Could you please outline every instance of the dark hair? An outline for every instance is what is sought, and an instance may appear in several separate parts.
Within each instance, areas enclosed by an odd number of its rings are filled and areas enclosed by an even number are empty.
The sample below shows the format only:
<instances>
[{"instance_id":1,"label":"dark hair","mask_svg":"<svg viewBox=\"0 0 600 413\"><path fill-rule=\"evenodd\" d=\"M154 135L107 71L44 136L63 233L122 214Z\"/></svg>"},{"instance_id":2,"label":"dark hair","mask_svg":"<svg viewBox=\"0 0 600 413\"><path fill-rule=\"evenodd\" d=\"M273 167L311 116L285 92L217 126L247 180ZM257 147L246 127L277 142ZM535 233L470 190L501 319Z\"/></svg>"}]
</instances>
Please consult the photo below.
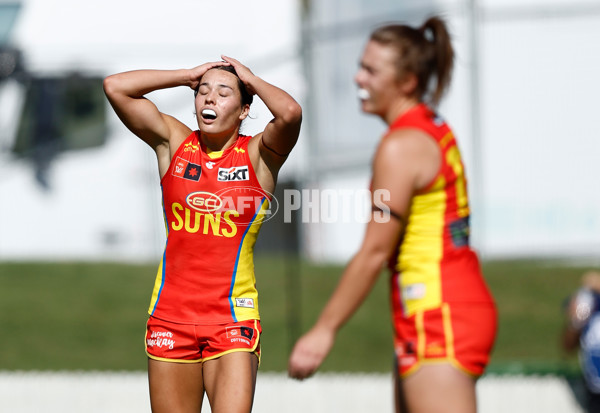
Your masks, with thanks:
<instances>
[{"instance_id":1,"label":"dark hair","mask_svg":"<svg viewBox=\"0 0 600 413\"><path fill-rule=\"evenodd\" d=\"M238 87L240 91L241 95L241 102L242 106L247 105L245 104L251 105L253 101L253 95L249 93L246 87L237 74L233 66L225 65L221 66L216 66L208 70L217 69L226 71L235 75L237 79ZM194 96L196 96L198 92L198 87L194 92Z\"/></svg>"},{"instance_id":2,"label":"dark hair","mask_svg":"<svg viewBox=\"0 0 600 413\"><path fill-rule=\"evenodd\" d=\"M396 49L398 53L397 65L398 75L402 76L410 72L416 75L418 82L415 93L420 100L429 98L432 104L437 105L449 86L451 79L454 56L450 36L445 23L441 18L434 16L427 19L420 28L414 28L407 25L393 24L384 26L377 29L371 34L370 40ZM431 88L431 81L434 76L436 80L435 88Z\"/></svg>"}]
</instances>

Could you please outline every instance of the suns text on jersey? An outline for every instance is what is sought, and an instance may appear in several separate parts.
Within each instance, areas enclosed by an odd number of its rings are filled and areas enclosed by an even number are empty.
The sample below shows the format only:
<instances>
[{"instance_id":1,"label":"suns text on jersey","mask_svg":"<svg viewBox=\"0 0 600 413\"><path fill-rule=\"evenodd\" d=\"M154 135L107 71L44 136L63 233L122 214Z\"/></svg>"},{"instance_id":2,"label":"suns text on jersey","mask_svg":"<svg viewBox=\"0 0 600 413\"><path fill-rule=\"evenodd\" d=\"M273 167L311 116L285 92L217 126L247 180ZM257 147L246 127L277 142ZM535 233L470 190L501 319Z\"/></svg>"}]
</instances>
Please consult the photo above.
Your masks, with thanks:
<instances>
[{"instance_id":1,"label":"suns text on jersey","mask_svg":"<svg viewBox=\"0 0 600 413\"><path fill-rule=\"evenodd\" d=\"M216 236L223 236L229 238L234 237L237 233L237 225L230 219L233 217L238 217L239 213L234 210L229 210L222 212L214 213L194 211L176 202L171 205L174 220L171 223L172 230L177 231L184 230L189 233L198 233L207 234L211 233Z\"/></svg>"}]
</instances>

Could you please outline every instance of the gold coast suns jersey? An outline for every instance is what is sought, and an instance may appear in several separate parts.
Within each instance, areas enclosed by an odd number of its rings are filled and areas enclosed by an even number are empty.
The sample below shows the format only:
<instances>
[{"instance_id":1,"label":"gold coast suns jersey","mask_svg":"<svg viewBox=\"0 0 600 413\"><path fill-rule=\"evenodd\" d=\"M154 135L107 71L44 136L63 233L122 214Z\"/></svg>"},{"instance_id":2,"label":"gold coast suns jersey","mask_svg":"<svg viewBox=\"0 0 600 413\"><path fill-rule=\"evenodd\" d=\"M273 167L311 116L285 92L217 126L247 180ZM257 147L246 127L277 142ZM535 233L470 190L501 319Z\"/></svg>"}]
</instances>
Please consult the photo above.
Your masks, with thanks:
<instances>
[{"instance_id":1,"label":"gold coast suns jersey","mask_svg":"<svg viewBox=\"0 0 600 413\"><path fill-rule=\"evenodd\" d=\"M179 146L161 182L167 237L164 253L158 270L149 310L152 316L172 322L207 324L218 324L259 318L258 301L254 271L253 252L255 241L263 220L268 212L270 195L262 190L254 171L248 153L249 136L240 135L235 144L215 157L215 153L209 154L199 141L199 132L195 131Z\"/></svg>"},{"instance_id":2,"label":"gold coast suns jersey","mask_svg":"<svg viewBox=\"0 0 600 413\"><path fill-rule=\"evenodd\" d=\"M392 303L396 316L411 316L417 311L439 308L444 303L456 303L493 302L480 270L478 258L469 245L469 206L464 168L454 135L448 125L426 105L420 104L402 115L390 126L388 133L400 128L410 128L422 130L436 141L441 151L442 162L438 174L427 187L417 193L413 197L406 227L399 245L390 262Z\"/></svg>"}]
</instances>

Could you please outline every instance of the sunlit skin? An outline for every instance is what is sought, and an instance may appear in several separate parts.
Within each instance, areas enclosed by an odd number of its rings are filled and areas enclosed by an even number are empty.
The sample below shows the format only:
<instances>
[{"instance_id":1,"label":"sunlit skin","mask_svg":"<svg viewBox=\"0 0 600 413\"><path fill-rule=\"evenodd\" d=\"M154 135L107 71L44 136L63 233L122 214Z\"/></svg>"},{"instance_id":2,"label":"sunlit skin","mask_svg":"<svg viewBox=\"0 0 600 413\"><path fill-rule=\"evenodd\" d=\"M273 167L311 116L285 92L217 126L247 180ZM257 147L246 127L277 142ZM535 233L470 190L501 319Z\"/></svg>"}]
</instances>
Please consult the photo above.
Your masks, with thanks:
<instances>
[{"instance_id":1,"label":"sunlit skin","mask_svg":"<svg viewBox=\"0 0 600 413\"><path fill-rule=\"evenodd\" d=\"M172 116L161 112L145 95L156 90L183 86L197 92L194 102L201 142L211 151L220 151L232 146L238 138L242 121L248 116L249 105L242 103L241 83L249 94L258 96L274 117L261 132L252 137L248 143L248 156L262 189L273 193L279 170L298 139L302 117L301 107L291 96L281 89L263 80L234 58L221 56L222 61L208 62L189 69L169 70L138 70L109 75L104 81L104 89L110 103L125 126L153 149L157 157L160 178L166 174L174 155L192 131L188 126ZM201 411L204 394L209 398L212 412L249 412L252 406L259 358L254 353L234 351L204 362L184 363L160 361L148 358L148 371L151 405L153 413L196 413ZM220 66L232 66L238 76L218 68Z\"/></svg>"},{"instance_id":2,"label":"sunlit skin","mask_svg":"<svg viewBox=\"0 0 600 413\"><path fill-rule=\"evenodd\" d=\"M358 308L371 290L383 266L396 246L403 228L403 223L396 218L382 222L372 220L368 223L361 247L347 266L336 289L312 329L299 339L290 357L289 370L290 376L301 379L311 376L325 359L332 347L338 330ZM411 130L396 130L381 140L374 157L371 187L373 193L379 190L389 193L389 201L384 202L390 210L403 217L408 217L413 194L429 183L438 172L440 165L440 151L434 141L421 131ZM413 97L416 77L411 75L399 76L394 63L396 51L371 40L365 48L355 80L358 86L367 90L371 96L361 101L363 111L377 115L388 124L392 122L400 115L420 102Z\"/></svg>"},{"instance_id":3,"label":"sunlit skin","mask_svg":"<svg viewBox=\"0 0 600 413\"><path fill-rule=\"evenodd\" d=\"M233 144L237 138L240 124L248 115L249 105L241 105L241 93L238 87L238 80L234 74L218 69L209 69L202 77L195 100L195 107L198 124L203 142L208 147L213 150L220 150ZM215 110L216 119L212 119L202 114L205 109Z\"/></svg>"},{"instance_id":4,"label":"sunlit skin","mask_svg":"<svg viewBox=\"0 0 600 413\"><path fill-rule=\"evenodd\" d=\"M363 112L376 115L389 125L402 113L419 103L418 99L411 96L416 86L415 76L411 74L399 75L396 68L397 52L391 47L372 41L368 41L360 61L360 66L354 79L358 87L367 90L370 95L368 99L361 99L361 108Z\"/></svg>"},{"instance_id":5,"label":"sunlit skin","mask_svg":"<svg viewBox=\"0 0 600 413\"><path fill-rule=\"evenodd\" d=\"M361 246L345 269L336 288L313 327L298 340L289 359L288 372L291 377L298 379L308 378L315 373L333 347L338 331L358 309L374 285L383 267L397 246L409 216L413 195L427 186L437 175L441 166L441 151L434 139L422 130L406 128L390 131L380 142L373 158L372 191L386 191L390 199L384 204L399 217L382 222L370 221L367 225ZM412 73L398 73L398 52L392 47L370 40L365 47L358 70L354 79L357 86L367 92L359 94L362 111L379 117L390 126L397 118L422 102L416 94L418 84L417 76ZM395 371L395 408L397 413L426 413L433 412L456 413L474 413L476 409L474 379L448 363L424 366L407 378L401 379Z\"/></svg>"}]
</instances>

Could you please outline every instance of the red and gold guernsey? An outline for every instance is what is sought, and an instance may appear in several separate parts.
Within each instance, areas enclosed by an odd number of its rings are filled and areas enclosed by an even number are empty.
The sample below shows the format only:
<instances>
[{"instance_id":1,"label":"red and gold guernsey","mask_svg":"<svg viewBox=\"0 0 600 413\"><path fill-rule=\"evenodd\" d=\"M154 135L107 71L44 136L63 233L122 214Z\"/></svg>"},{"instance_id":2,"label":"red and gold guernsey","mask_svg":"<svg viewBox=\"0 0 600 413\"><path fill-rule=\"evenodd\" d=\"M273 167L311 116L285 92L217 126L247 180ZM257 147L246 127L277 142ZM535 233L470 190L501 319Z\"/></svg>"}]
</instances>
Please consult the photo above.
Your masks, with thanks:
<instances>
[{"instance_id":1,"label":"red and gold guernsey","mask_svg":"<svg viewBox=\"0 0 600 413\"><path fill-rule=\"evenodd\" d=\"M390 260L392 304L395 317L409 317L418 312L439 308L444 304L494 303L482 276L477 256L469 245L469 206L464 168L454 135L448 125L425 104L420 104L403 114L391 124L388 133L398 129L410 128L422 130L435 140L440 148L442 160L439 172L429 185L414 195L404 234L395 253Z\"/></svg>"},{"instance_id":2,"label":"red and gold guernsey","mask_svg":"<svg viewBox=\"0 0 600 413\"><path fill-rule=\"evenodd\" d=\"M235 144L222 152L208 154L199 139L199 131L194 131L180 146L172 158L171 163L161 182L163 199L163 209L167 234L166 246L158 270L149 310L150 315L163 320L179 323L210 324L220 324L259 318L258 297L254 272L253 251L257 235L270 206L270 195L261 188L249 158L248 151L249 136L240 135Z\"/></svg>"}]
</instances>

